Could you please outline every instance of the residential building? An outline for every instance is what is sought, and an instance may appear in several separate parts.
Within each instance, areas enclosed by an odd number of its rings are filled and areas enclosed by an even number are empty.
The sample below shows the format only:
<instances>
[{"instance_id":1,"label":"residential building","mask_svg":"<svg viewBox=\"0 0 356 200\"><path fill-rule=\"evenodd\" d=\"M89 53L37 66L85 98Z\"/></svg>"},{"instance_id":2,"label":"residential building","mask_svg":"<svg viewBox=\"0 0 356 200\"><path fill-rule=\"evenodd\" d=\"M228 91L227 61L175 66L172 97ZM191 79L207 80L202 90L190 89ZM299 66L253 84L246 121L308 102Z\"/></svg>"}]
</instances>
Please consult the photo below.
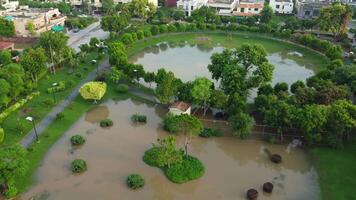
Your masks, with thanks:
<instances>
[{"instance_id":1,"label":"residential building","mask_svg":"<svg viewBox=\"0 0 356 200\"><path fill-rule=\"evenodd\" d=\"M283 14L292 14L293 12L293 10L294 4L292 0L270 0L269 4L270 6L274 12L274 13Z\"/></svg>"},{"instance_id":2,"label":"residential building","mask_svg":"<svg viewBox=\"0 0 356 200\"><path fill-rule=\"evenodd\" d=\"M69 3L73 6L79 7L83 5L85 2L88 6L89 4L94 9L101 8L102 6L102 0L64 0ZM127 3L131 1L132 0L113 0L114 4ZM158 0L148 0L149 2L153 4L157 7L158 5Z\"/></svg>"},{"instance_id":3,"label":"residential building","mask_svg":"<svg viewBox=\"0 0 356 200\"><path fill-rule=\"evenodd\" d=\"M207 6L212 8L216 9L218 15L231 15L235 8L236 8L238 1L239 0L209 0Z\"/></svg>"},{"instance_id":4,"label":"residential building","mask_svg":"<svg viewBox=\"0 0 356 200\"><path fill-rule=\"evenodd\" d=\"M169 113L173 114L174 115L188 114L189 116L191 113L191 104L186 103L181 101L178 101L174 103L170 106L169 107Z\"/></svg>"},{"instance_id":5,"label":"residential building","mask_svg":"<svg viewBox=\"0 0 356 200\"><path fill-rule=\"evenodd\" d=\"M41 33L46 31L51 30L52 27L57 26L64 26L64 24L66 17L61 14L58 9L46 9L32 8L24 7L18 10L7 12L3 12L2 14L5 18L14 22L15 30L15 34L18 36L28 37L29 36L37 36ZM31 22L33 25L33 33L31 33L28 27Z\"/></svg>"},{"instance_id":6,"label":"residential building","mask_svg":"<svg viewBox=\"0 0 356 200\"><path fill-rule=\"evenodd\" d=\"M341 0L342 3L347 4L352 6L356 6L356 0Z\"/></svg>"},{"instance_id":7,"label":"residential building","mask_svg":"<svg viewBox=\"0 0 356 200\"><path fill-rule=\"evenodd\" d=\"M165 7L176 7L177 5L177 0L165 0Z\"/></svg>"},{"instance_id":8,"label":"residential building","mask_svg":"<svg viewBox=\"0 0 356 200\"><path fill-rule=\"evenodd\" d=\"M192 11L193 11L202 7L203 6L207 5L208 1L209 0L180 0L178 1L177 2L177 7L184 10L186 16L191 16Z\"/></svg>"},{"instance_id":9,"label":"residential building","mask_svg":"<svg viewBox=\"0 0 356 200\"><path fill-rule=\"evenodd\" d=\"M297 13L297 17L299 18L306 19L315 18L319 16L320 12L320 10L322 7L330 5L333 1L329 0L296 0L295 6L296 6Z\"/></svg>"},{"instance_id":10,"label":"residential building","mask_svg":"<svg viewBox=\"0 0 356 200\"><path fill-rule=\"evenodd\" d=\"M18 8L19 4L19 2L18 1L2 0L0 2L0 7L1 5L4 9L5 7L5 11L14 11Z\"/></svg>"},{"instance_id":11,"label":"residential building","mask_svg":"<svg viewBox=\"0 0 356 200\"><path fill-rule=\"evenodd\" d=\"M233 12L233 15L238 16L251 16L258 15L262 10L264 6L264 0L239 0L241 1L237 4L237 8L236 11Z\"/></svg>"}]
</instances>

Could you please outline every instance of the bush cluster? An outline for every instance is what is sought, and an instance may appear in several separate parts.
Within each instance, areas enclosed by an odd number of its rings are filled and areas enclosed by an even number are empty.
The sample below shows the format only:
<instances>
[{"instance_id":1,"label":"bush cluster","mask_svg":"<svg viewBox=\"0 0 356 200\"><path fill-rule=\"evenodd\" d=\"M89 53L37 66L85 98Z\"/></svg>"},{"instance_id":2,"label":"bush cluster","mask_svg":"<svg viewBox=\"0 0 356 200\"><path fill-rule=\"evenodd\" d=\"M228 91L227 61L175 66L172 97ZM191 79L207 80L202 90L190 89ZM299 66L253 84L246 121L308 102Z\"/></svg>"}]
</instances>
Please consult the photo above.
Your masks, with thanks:
<instances>
[{"instance_id":1,"label":"bush cluster","mask_svg":"<svg viewBox=\"0 0 356 200\"><path fill-rule=\"evenodd\" d=\"M204 128L200 134L198 135L201 137L213 137L211 136L217 137L221 137L223 136L223 132L221 130L212 128Z\"/></svg>"},{"instance_id":2,"label":"bush cluster","mask_svg":"<svg viewBox=\"0 0 356 200\"><path fill-rule=\"evenodd\" d=\"M141 175L137 174L130 174L127 179L127 185L132 189L138 189L144 186L145 183L143 177Z\"/></svg>"},{"instance_id":3,"label":"bush cluster","mask_svg":"<svg viewBox=\"0 0 356 200\"><path fill-rule=\"evenodd\" d=\"M116 89L117 89L117 92L122 93L127 93L129 89L129 86L125 84L119 84Z\"/></svg>"},{"instance_id":4,"label":"bush cluster","mask_svg":"<svg viewBox=\"0 0 356 200\"><path fill-rule=\"evenodd\" d=\"M113 126L113 121L110 119L105 119L100 121L100 126L103 127L108 127Z\"/></svg>"},{"instance_id":5,"label":"bush cluster","mask_svg":"<svg viewBox=\"0 0 356 200\"><path fill-rule=\"evenodd\" d=\"M146 123L147 121L147 116L138 114L134 114L131 118L131 119L133 122L137 122Z\"/></svg>"},{"instance_id":6,"label":"bush cluster","mask_svg":"<svg viewBox=\"0 0 356 200\"><path fill-rule=\"evenodd\" d=\"M76 159L71 162L71 166L70 167L72 172L75 173L79 173L83 172L87 170L87 165L85 161L81 159Z\"/></svg>"},{"instance_id":7,"label":"bush cluster","mask_svg":"<svg viewBox=\"0 0 356 200\"><path fill-rule=\"evenodd\" d=\"M71 144L75 146L84 144L86 141L84 137L80 135L75 135L70 138Z\"/></svg>"},{"instance_id":8,"label":"bush cluster","mask_svg":"<svg viewBox=\"0 0 356 200\"><path fill-rule=\"evenodd\" d=\"M47 91L47 93L60 92L66 89L66 86L64 82L62 81L60 81L57 86L48 88Z\"/></svg>"}]
</instances>

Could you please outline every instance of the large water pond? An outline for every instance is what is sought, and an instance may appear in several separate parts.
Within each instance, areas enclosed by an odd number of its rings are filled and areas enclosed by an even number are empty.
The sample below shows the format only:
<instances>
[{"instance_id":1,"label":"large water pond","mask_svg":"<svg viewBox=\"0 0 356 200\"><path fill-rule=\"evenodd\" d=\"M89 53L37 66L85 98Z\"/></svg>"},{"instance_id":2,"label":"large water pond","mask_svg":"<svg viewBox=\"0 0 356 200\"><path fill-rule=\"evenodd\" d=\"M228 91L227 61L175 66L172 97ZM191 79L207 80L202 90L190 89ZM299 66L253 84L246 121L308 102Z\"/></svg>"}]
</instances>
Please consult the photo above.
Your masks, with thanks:
<instances>
[{"instance_id":1,"label":"large water pond","mask_svg":"<svg viewBox=\"0 0 356 200\"><path fill-rule=\"evenodd\" d=\"M128 99L119 102L110 101L91 110L84 115L72 127L48 152L37 173L37 183L28 192L23 195L23 199L78 200L183 200L244 200L246 189L257 188L260 193L259 199L274 200L319 200L319 190L317 173L303 150L292 148L286 145L272 145L259 140L240 140L229 135L221 138L193 138L190 148L190 153L200 159L206 167L205 175L200 179L183 184L175 184L168 181L160 170L146 165L142 160L143 153L158 139L169 135L161 129L160 123L167 110L156 105L146 104ZM128 189L125 182L127 175L133 173L142 174L146 182L145 188L135 191ZM69 169L69 163L76 158L86 159L88 166L88 171L79 175L73 175ZM68 139L75 134L83 134L88 141L81 147L73 150ZM283 163L278 165L271 163L263 150L266 148L283 156ZM136 113L141 113L148 116L148 123L144 125L136 125L131 123L130 116ZM266 180L275 183L275 189L271 195L263 194L261 186ZM100 128L98 122L106 117L114 120L114 126L107 129ZM182 145L181 137L178 145Z\"/></svg>"},{"instance_id":2,"label":"large water pond","mask_svg":"<svg viewBox=\"0 0 356 200\"><path fill-rule=\"evenodd\" d=\"M201 76L211 78L211 74L207 67L210 62L210 58L213 53L222 52L224 48L218 44L213 46L202 44L190 44L182 42L178 43L169 43L164 42L145 48L144 50L130 58L132 63L142 64L147 71L155 72L161 68L171 71L178 77L185 81L190 81L195 79L196 77ZM278 82L285 82L291 84L298 80L304 80L314 74L313 70L316 66L307 61L302 59L305 56L301 53L296 51L285 51L281 52L276 52L268 54L268 61L275 66L272 84L273 85Z\"/></svg>"}]
</instances>

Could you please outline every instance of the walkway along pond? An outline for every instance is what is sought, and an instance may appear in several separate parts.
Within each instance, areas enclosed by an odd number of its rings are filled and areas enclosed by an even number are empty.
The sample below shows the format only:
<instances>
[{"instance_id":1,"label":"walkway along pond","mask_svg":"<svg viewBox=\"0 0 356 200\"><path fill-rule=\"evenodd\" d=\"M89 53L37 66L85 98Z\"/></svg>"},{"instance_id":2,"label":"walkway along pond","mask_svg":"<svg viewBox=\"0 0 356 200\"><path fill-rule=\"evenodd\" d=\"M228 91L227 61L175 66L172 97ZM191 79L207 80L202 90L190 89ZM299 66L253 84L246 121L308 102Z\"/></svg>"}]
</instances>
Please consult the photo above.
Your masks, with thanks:
<instances>
[{"instance_id":1,"label":"walkway along pond","mask_svg":"<svg viewBox=\"0 0 356 200\"><path fill-rule=\"evenodd\" d=\"M257 140L242 140L228 135L220 138L193 138L189 153L199 158L204 163L206 170L205 175L200 179L184 184L175 184L168 181L162 173L160 169L148 166L141 160L144 153L156 139L168 136L166 132L161 129L161 119L168 110L157 106L127 99L123 101L110 101L91 110L81 117L72 127L49 151L37 173L38 182L29 191L23 195L23 199L42 199L59 200L68 199L85 200L89 199L128 200L156 199L161 200L190 200L245 199L246 190L250 188L256 188L261 192L259 199L282 200L297 200L301 199L318 200L320 194L317 174L304 151L300 149L287 148L287 145L273 145ZM127 175L133 173L142 174L146 181L146 185L142 189L135 191L128 189L125 182ZM88 171L79 175L73 175L69 169L70 162L77 158L86 159L88 166ZM87 142L77 149L73 149L68 138L76 134L80 134L86 137ZM270 162L264 150L266 148L283 156L283 163L277 165ZM136 113L147 114L148 120L147 125L139 125L131 123L130 116ZM262 184L268 181L274 183L275 189L271 195L262 194ZM113 119L114 126L105 130L99 126L99 121L105 118ZM179 138L179 145L182 146L182 138Z\"/></svg>"}]
</instances>

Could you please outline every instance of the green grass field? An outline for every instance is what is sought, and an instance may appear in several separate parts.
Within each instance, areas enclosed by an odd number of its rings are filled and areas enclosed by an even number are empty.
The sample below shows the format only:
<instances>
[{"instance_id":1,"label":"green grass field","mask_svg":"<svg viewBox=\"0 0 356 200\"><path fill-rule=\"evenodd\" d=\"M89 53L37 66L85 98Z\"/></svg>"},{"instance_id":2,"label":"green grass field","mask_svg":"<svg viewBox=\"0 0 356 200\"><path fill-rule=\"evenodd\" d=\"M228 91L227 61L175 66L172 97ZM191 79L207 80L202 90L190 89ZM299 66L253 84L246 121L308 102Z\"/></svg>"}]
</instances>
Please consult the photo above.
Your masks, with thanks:
<instances>
[{"instance_id":1,"label":"green grass field","mask_svg":"<svg viewBox=\"0 0 356 200\"><path fill-rule=\"evenodd\" d=\"M309 151L312 156L318 172L319 174L319 182L321 187L322 195L322 200L352 200L356 199L355 187L356 185L356 140L348 144L342 149L318 148L314 148Z\"/></svg>"}]
</instances>

